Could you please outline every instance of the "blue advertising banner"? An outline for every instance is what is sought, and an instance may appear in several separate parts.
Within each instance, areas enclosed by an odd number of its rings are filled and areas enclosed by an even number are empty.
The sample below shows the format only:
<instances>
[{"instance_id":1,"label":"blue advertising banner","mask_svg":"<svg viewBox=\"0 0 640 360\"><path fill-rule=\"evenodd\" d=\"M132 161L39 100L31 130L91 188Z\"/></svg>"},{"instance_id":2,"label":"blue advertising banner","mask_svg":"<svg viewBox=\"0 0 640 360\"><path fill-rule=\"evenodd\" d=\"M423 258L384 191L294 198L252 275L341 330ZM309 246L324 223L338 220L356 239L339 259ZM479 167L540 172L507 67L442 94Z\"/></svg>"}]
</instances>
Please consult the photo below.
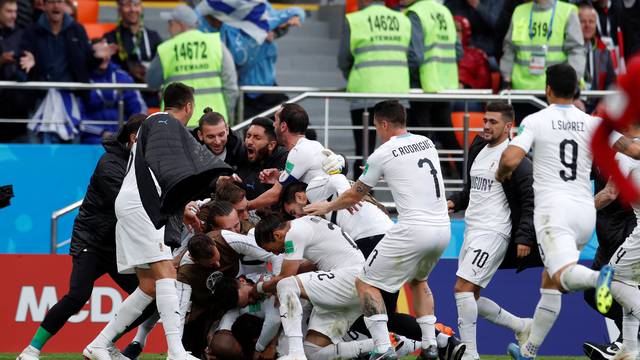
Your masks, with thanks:
<instances>
[{"instance_id":1,"label":"blue advertising banner","mask_svg":"<svg viewBox=\"0 0 640 360\"><path fill-rule=\"evenodd\" d=\"M0 145L0 185L13 184L15 196L10 207L0 210L0 253L18 253L27 254L48 253L50 246L51 213L83 198L90 178L99 158L104 152L103 147L96 145L15 145ZM443 258L457 258L463 241L464 229L464 219L452 219L452 236L450 244L444 253ZM58 227L58 240L63 241L70 237L74 218L77 210L61 218ZM594 237L582 253L582 259L592 259L597 243ZM68 247L59 248L60 253L66 252Z\"/></svg>"}]
</instances>

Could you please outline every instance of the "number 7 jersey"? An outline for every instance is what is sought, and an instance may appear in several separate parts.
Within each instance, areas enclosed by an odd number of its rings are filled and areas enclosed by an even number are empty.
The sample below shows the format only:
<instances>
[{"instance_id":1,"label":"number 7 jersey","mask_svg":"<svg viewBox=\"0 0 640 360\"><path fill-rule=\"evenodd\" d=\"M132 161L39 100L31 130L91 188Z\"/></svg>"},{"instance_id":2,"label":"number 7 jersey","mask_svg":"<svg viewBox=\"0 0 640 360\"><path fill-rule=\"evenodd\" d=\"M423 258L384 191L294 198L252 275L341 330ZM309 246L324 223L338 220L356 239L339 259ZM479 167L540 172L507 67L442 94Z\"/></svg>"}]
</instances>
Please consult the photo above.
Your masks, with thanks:
<instances>
[{"instance_id":1,"label":"number 7 jersey","mask_svg":"<svg viewBox=\"0 0 640 360\"><path fill-rule=\"evenodd\" d=\"M449 220L444 186L438 153L432 141L424 136L408 133L393 137L378 148L369 157L363 173L358 180L368 186L374 187L382 175L390 189L398 211L398 222L407 224L440 225L449 225Z\"/></svg>"},{"instance_id":2,"label":"number 7 jersey","mask_svg":"<svg viewBox=\"0 0 640 360\"><path fill-rule=\"evenodd\" d=\"M536 206L546 203L567 200L589 203L593 207L593 194L590 179L590 175L592 164L592 155L590 144L593 135L601 120L593 117L581 111L572 105L563 105L553 104L547 108L530 115L524 119L518 131L518 135L510 144L518 147L527 152L533 147L533 169L535 202Z\"/></svg>"}]
</instances>

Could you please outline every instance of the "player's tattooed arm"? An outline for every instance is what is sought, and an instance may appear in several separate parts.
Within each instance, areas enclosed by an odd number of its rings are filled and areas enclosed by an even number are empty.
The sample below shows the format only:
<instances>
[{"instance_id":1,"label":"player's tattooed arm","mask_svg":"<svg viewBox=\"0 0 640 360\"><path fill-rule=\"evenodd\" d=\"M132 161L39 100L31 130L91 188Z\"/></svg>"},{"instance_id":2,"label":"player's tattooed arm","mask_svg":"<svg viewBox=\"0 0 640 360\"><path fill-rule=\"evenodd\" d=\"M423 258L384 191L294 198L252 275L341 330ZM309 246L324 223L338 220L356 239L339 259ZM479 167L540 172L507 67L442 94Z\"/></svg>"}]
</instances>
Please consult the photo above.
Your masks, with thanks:
<instances>
[{"instance_id":1,"label":"player's tattooed arm","mask_svg":"<svg viewBox=\"0 0 640 360\"><path fill-rule=\"evenodd\" d=\"M519 147L513 145L509 145L506 150L502 153L500 161L498 170L496 172L496 181L503 182L509 179L514 170L516 169L526 155L526 153Z\"/></svg>"},{"instance_id":2,"label":"player's tattooed arm","mask_svg":"<svg viewBox=\"0 0 640 360\"><path fill-rule=\"evenodd\" d=\"M310 204L304 207L304 211L308 214L313 215L323 215L330 212L339 210L352 208L362 201L365 195L369 193L371 187L358 180L354 184L350 189L344 192L336 199L330 202L322 202Z\"/></svg>"},{"instance_id":3,"label":"player's tattooed arm","mask_svg":"<svg viewBox=\"0 0 640 360\"><path fill-rule=\"evenodd\" d=\"M623 136L615 142L613 146L615 150L635 159L640 161L640 142L634 140L626 136Z\"/></svg>"},{"instance_id":4,"label":"player's tattooed arm","mask_svg":"<svg viewBox=\"0 0 640 360\"><path fill-rule=\"evenodd\" d=\"M613 182L614 181L608 181L605 187L599 192L595 196L595 208L600 209L606 207L618 197L619 191Z\"/></svg>"}]
</instances>

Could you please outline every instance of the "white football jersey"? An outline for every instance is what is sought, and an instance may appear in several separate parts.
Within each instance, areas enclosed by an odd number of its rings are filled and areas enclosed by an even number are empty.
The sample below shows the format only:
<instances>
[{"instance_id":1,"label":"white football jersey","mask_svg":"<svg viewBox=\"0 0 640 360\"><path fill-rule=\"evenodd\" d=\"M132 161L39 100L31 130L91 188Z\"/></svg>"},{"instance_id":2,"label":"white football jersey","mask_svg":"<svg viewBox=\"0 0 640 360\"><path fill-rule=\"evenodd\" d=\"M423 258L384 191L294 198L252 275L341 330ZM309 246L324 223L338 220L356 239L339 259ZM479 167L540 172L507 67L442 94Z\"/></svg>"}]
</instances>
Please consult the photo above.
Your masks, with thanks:
<instances>
[{"instance_id":1,"label":"white football jersey","mask_svg":"<svg viewBox=\"0 0 640 360\"><path fill-rule=\"evenodd\" d=\"M285 260L308 260L315 264L318 270L325 271L342 268L346 268L360 265L364 263L365 259L353 240L336 225L320 217L314 216L305 216L291 221L291 226L285 237Z\"/></svg>"},{"instance_id":2,"label":"white football jersey","mask_svg":"<svg viewBox=\"0 0 640 360\"><path fill-rule=\"evenodd\" d=\"M640 187L640 161L636 160L625 155L620 153L616 153L616 159L623 175L628 177L632 180L636 187ZM640 219L640 202L635 202L632 206L636 215L637 219ZM640 233L640 226L635 228L634 233L635 233L637 229Z\"/></svg>"},{"instance_id":3,"label":"white football jersey","mask_svg":"<svg viewBox=\"0 0 640 360\"><path fill-rule=\"evenodd\" d=\"M390 189L398 211L398 223L414 223L426 225L449 225L450 221L448 215L445 192L438 153L432 141L424 136L407 133L400 136L395 136L375 150L368 159L364 171L359 180L368 186L374 187L382 175Z\"/></svg>"},{"instance_id":4,"label":"white football jersey","mask_svg":"<svg viewBox=\"0 0 640 360\"><path fill-rule=\"evenodd\" d=\"M280 179L280 183L289 183L295 180L301 181L308 184L315 177L325 174L322 168L322 163L326 156L321 153L324 147L321 143L302 137L298 141L294 147L289 151L285 166L285 170Z\"/></svg>"},{"instance_id":5,"label":"white football jersey","mask_svg":"<svg viewBox=\"0 0 640 360\"><path fill-rule=\"evenodd\" d=\"M352 239L357 240L372 236L384 234L393 225L393 221L380 209L370 202L362 201L362 207L352 215L348 210L340 210L336 212L335 221ZM347 178L341 174L329 175L325 175L315 178L308 184L306 192L308 200L312 203L336 198L341 194L351 188L351 184ZM333 211L325 216L329 221L333 215Z\"/></svg>"},{"instance_id":6,"label":"white football jersey","mask_svg":"<svg viewBox=\"0 0 640 360\"><path fill-rule=\"evenodd\" d=\"M539 111L525 118L520 126L518 134L510 144L520 147L527 153L533 147L533 167L535 204L538 206L549 201L557 202L566 199L572 201L583 202L589 206L593 206L593 195L590 177L592 162L592 155L590 144L593 134L600 123L602 119L592 117L571 105L563 105L553 104L547 108ZM613 144L621 135L615 132L610 139Z\"/></svg>"},{"instance_id":7,"label":"white football jersey","mask_svg":"<svg viewBox=\"0 0 640 360\"><path fill-rule=\"evenodd\" d=\"M511 213L507 199L502 187L502 184L495 179L495 175L498 168L502 153L508 146L510 140L506 140L499 144L493 147L486 146L479 152L472 165L470 171L470 188L469 203L465 215L465 222L469 230L482 229L495 231L507 236L510 236L512 226L510 217Z\"/></svg>"}]
</instances>

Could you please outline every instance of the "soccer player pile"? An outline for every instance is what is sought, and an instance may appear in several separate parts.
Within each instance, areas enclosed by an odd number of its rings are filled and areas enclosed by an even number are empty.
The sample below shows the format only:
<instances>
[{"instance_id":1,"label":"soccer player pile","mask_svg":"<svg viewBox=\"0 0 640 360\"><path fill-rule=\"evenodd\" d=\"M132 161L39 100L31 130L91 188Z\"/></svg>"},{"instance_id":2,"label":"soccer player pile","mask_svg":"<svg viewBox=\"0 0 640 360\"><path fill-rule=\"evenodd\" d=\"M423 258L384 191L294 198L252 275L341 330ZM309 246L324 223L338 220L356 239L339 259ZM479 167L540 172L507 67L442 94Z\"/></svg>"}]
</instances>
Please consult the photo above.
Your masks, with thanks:
<instances>
[{"instance_id":1,"label":"soccer player pile","mask_svg":"<svg viewBox=\"0 0 640 360\"><path fill-rule=\"evenodd\" d=\"M374 124L381 144L368 158L361 176L352 183L345 175L345 159L304 136L309 118L301 106L287 103L276 113L274 127L279 142L290 149L284 172L264 170L259 178L274 185L253 204L265 204L255 211L245 212L246 201L233 201L228 195L237 191L236 177L220 178L213 198L186 204L182 246L167 258L161 232L121 223L121 216L144 217L136 190L136 171L128 172L116 203L119 236L138 242L117 248L119 270L136 269L141 285L123 304L114 318L82 352L87 359L98 360L134 358L139 355L154 324L161 318L167 339L169 359L355 359L395 359L414 353L421 359L443 360L480 359L475 329L478 316L513 330L515 342L504 346L515 360L534 358L560 312L562 293L592 290L597 310L606 314L616 301L623 307L622 343L617 344L611 356L616 359L636 359L640 316L640 230L634 231L598 272L578 263L580 251L590 238L596 222L596 207L605 207L626 184L611 183L594 198L590 177L593 155L591 141L599 126L612 130L612 122L590 116L573 106L578 80L570 65L561 64L548 67L546 95L550 106L525 118L511 140L514 117L512 106L499 101L487 105L483 133L471 144L468 177L464 191L447 198L437 148L429 138L406 131L406 110L397 100L382 101L374 106ZM458 319L457 339L449 328L436 322L433 294L427 278L450 241L450 211L466 209L464 242L459 257L455 290ZM480 293L507 260L519 268L543 264L540 298L531 318L521 318ZM622 173L640 187L640 144L631 139L639 133L633 125L620 132L610 130L604 145L614 150ZM158 312L139 325L135 340L122 354L113 343L155 299ZM390 190L398 213L396 223L370 193L382 178ZM397 293L407 283L412 293L414 317L396 312ZM171 269L154 270L154 262L173 258L177 270L172 279ZM17 359L30 360L38 358L28 348ZM512 259L507 259L510 246L516 248ZM165 271L167 275L151 277L151 273ZM622 107L635 106L629 97ZM629 68L631 74L639 62L632 62Z\"/></svg>"}]
</instances>

